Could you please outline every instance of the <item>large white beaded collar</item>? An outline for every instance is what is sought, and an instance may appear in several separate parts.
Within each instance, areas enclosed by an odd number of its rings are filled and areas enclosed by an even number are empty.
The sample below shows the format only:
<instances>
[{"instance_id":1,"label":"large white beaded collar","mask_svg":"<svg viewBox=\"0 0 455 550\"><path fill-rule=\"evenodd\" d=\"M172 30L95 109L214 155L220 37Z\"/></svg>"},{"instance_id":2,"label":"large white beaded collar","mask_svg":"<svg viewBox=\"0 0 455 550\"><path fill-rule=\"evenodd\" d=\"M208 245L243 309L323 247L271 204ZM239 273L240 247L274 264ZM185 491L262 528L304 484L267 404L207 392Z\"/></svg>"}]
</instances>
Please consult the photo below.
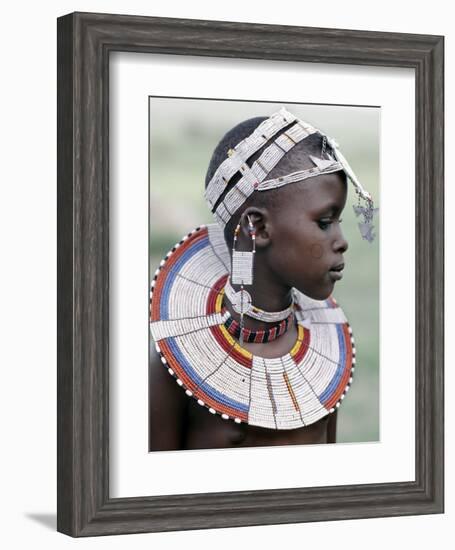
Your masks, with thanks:
<instances>
[{"instance_id":1,"label":"large white beaded collar","mask_svg":"<svg viewBox=\"0 0 455 550\"><path fill-rule=\"evenodd\" d=\"M230 257L220 226L214 224L199 227L180 241L167 255L160 265L151 284L150 309L150 330L162 362L186 393L213 414L219 414L223 419L273 429L294 429L312 424L338 408L351 384L355 361L355 351L352 331L341 308L332 297L322 301L316 301L296 291L298 338L290 352L278 358L268 359L253 355L237 343L225 328L222 304L225 283L229 274Z\"/></svg>"}]
</instances>

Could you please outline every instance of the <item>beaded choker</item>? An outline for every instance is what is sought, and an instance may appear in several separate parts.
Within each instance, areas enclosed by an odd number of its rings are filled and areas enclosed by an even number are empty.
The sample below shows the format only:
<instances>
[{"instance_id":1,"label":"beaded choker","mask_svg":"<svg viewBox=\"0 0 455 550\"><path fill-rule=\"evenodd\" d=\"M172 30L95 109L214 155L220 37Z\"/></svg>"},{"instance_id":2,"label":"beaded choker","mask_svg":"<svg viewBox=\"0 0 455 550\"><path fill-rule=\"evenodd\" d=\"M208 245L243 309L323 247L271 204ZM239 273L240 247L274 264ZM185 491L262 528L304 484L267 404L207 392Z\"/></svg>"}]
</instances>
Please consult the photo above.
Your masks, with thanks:
<instances>
[{"instance_id":1,"label":"beaded choker","mask_svg":"<svg viewBox=\"0 0 455 550\"><path fill-rule=\"evenodd\" d=\"M201 227L184 237L165 257L151 282L150 330L163 365L184 392L212 414L220 414L222 419L271 429L286 430L307 426L334 412L340 405L351 385L355 361L355 351L352 331L341 308L332 297L322 301L313 300L294 289L295 317L297 324L297 340L288 353L276 358L266 358L254 355L240 345L227 330L225 324L230 315L222 306L225 287L230 271L230 257L221 228L216 224Z\"/></svg>"},{"instance_id":2,"label":"beaded choker","mask_svg":"<svg viewBox=\"0 0 455 550\"><path fill-rule=\"evenodd\" d=\"M240 308L240 297L243 293L244 309L243 313L248 316L257 320L269 323L275 323L283 320L287 318L292 314L294 307L294 302L284 310L273 312L269 312L261 309L253 305L250 294L244 289L238 292L234 290L228 278L225 287L225 293L233 308L237 313L241 313Z\"/></svg>"},{"instance_id":3,"label":"beaded choker","mask_svg":"<svg viewBox=\"0 0 455 550\"><path fill-rule=\"evenodd\" d=\"M292 312L287 318L269 328L262 330L252 330L245 328L241 328L240 323L234 319L231 315L225 320L224 324L229 333L238 340L251 343L265 343L270 342L283 335L287 331L290 321L294 316ZM227 310L223 308L222 313L224 314Z\"/></svg>"}]
</instances>

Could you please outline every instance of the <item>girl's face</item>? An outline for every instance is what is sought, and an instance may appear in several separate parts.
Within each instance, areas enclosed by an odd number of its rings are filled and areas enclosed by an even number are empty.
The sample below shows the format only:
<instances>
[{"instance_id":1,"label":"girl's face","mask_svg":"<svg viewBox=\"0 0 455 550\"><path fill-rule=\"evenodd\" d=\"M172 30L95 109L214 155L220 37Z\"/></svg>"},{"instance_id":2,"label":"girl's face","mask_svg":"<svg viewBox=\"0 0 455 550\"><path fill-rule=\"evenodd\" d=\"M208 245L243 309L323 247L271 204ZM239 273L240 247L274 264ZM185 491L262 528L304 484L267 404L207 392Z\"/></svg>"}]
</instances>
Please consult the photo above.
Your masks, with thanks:
<instances>
[{"instance_id":1,"label":"girl's face","mask_svg":"<svg viewBox=\"0 0 455 550\"><path fill-rule=\"evenodd\" d=\"M319 176L287 186L283 190L283 197L280 196L280 208L273 208L271 241L267 253L267 263L277 283L290 287L294 287L311 298L318 300L326 299L332 292L336 281L341 279L344 262L343 255L348 247L340 226L340 215L346 203L347 193L345 178L341 172Z\"/></svg>"}]
</instances>

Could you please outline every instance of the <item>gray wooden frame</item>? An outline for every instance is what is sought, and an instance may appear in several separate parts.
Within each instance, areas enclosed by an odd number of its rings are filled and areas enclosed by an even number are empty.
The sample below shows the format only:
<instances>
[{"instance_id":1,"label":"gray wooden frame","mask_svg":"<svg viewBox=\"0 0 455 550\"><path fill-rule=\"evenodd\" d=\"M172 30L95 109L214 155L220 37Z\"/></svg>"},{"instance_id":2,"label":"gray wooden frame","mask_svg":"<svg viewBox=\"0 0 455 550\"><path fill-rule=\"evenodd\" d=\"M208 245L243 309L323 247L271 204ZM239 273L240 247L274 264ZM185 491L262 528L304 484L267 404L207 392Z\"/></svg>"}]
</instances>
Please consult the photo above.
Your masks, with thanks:
<instances>
[{"instance_id":1,"label":"gray wooden frame","mask_svg":"<svg viewBox=\"0 0 455 550\"><path fill-rule=\"evenodd\" d=\"M444 231L443 211L443 37L421 35L130 16L76 13L59 18L58 23L58 530L72 536L83 536L238 526L435 513L443 512L443 391ZM109 55L112 50L221 57L350 64L414 68L416 81L416 315L415 414L416 430L415 481L360 485L124 498L109 498L109 358L108 354L109 300L109 194L108 149Z\"/></svg>"}]
</instances>

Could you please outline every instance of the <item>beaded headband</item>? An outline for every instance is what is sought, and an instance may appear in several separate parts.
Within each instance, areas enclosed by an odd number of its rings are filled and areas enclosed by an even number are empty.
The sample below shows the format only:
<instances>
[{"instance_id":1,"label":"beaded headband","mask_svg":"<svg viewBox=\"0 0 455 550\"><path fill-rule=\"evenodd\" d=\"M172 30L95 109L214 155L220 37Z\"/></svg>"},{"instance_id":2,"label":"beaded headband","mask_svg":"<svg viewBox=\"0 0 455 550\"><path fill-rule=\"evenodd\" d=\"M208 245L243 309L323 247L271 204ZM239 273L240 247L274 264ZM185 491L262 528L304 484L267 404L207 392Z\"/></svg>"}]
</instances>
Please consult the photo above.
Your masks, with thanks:
<instances>
[{"instance_id":1,"label":"beaded headband","mask_svg":"<svg viewBox=\"0 0 455 550\"><path fill-rule=\"evenodd\" d=\"M363 222L358 223L362 237L370 242L374 240L372 217L379 210L374 207L371 195L364 189L347 161L340 151L335 140L305 122L298 119L283 107L264 121L248 136L228 152L228 156L219 166L206 188L205 196L216 219L222 229L253 192L266 191L309 178L342 170L353 184L358 197L358 205L353 207L357 217L363 215ZM323 148L321 157L325 154L327 158L318 158L310 155L314 167L273 179L266 180L267 176L278 163L295 145L316 132L323 136ZM246 161L281 130L292 123L292 126L282 133L267 147L250 167ZM241 179L221 198L230 180L236 172L241 172ZM330 147L332 155L325 152L326 143ZM365 206L361 206L360 200L365 201Z\"/></svg>"}]
</instances>

